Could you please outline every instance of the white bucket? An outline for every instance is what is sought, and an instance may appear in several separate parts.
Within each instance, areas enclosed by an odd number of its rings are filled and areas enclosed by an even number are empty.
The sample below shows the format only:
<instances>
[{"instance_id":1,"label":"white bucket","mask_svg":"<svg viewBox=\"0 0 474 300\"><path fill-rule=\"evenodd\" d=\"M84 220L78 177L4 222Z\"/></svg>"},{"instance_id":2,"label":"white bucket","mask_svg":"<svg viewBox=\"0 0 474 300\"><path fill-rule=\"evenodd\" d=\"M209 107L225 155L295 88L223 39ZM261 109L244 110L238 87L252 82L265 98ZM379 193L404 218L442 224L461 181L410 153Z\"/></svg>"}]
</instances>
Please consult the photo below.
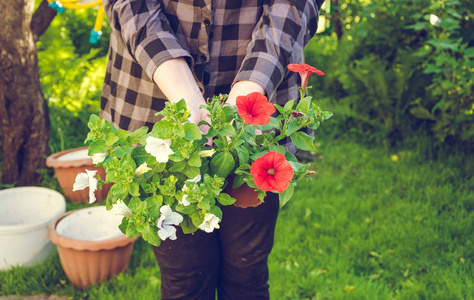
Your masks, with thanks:
<instances>
[{"instance_id":1,"label":"white bucket","mask_svg":"<svg viewBox=\"0 0 474 300\"><path fill-rule=\"evenodd\" d=\"M18 187L0 191L0 270L7 269L13 266L31 265L40 262L47 257L55 247L49 240L47 234L47 228L49 223L65 212L66 208L64 196L56 191L50 189L39 187Z\"/></svg>"},{"instance_id":2,"label":"white bucket","mask_svg":"<svg viewBox=\"0 0 474 300\"><path fill-rule=\"evenodd\" d=\"M118 227L122 222L123 216L117 215L112 211L107 211L105 206L96 206L92 207L81 209L74 212L63 218L56 226L56 232L60 235L74 240L91 241L100 241L115 238L123 235L123 234Z\"/></svg>"}]
</instances>

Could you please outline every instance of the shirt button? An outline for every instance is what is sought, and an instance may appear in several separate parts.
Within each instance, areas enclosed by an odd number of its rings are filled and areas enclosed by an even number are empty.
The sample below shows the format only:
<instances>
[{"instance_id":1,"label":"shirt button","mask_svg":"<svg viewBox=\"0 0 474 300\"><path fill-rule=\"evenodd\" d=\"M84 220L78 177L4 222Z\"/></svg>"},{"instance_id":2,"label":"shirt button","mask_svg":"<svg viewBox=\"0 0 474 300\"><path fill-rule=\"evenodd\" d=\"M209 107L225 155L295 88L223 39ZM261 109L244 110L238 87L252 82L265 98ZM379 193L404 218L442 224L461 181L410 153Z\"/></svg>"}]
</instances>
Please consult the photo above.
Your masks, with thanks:
<instances>
[{"instance_id":1,"label":"shirt button","mask_svg":"<svg viewBox=\"0 0 474 300\"><path fill-rule=\"evenodd\" d=\"M209 19L204 19L203 23L204 23L205 26L209 26L211 23Z\"/></svg>"}]
</instances>

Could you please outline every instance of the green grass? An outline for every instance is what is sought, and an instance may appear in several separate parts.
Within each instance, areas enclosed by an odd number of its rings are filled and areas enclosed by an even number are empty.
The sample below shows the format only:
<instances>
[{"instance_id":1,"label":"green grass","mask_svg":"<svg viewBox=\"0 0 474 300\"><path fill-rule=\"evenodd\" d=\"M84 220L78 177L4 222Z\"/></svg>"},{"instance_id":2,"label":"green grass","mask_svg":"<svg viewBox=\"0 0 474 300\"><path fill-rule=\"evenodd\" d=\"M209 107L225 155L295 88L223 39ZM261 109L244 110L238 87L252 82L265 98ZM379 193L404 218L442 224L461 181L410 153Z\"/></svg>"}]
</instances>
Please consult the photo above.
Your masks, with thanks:
<instances>
[{"instance_id":1,"label":"green grass","mask_svg":"<svg viewBox=\"0 0 474 300\"><path fill-rule=\"evenodd\" d=\"M436 162L428 160L417 154L404 151L393 153L379 148L371 149L351 142L330 140L323 142L320 148L321 157L315 161L315 175L311 181L300 183L293 198L281 212L277 225L275 246L269 261L272 299L474 299L474 212L474 196L473 171L468 168L473 156L450 156ZM57 294L79 299L159 299L159 271L150 247L142 241L136 243L129 269L112 281L92 287L84 291L74 289L65 276L56 255L35 268L16 268L0 273L0 295ZM399 161L390 159L395 153Z\"/></svg>"}]
</instances>

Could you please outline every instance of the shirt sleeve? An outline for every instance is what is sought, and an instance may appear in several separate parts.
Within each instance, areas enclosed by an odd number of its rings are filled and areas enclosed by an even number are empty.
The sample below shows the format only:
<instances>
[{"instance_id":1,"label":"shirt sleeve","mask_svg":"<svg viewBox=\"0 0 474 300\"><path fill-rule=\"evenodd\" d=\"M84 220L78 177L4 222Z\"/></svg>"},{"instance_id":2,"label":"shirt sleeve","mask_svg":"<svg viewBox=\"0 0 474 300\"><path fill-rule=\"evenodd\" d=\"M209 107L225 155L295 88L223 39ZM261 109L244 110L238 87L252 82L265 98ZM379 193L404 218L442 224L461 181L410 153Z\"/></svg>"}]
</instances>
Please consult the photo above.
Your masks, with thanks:
<instances>
[{"instance_id":1,"label":"shirt sleeve","mask_svg":"<svg viewBox=\"0 0 474 300\"><path fill-rule=\"evenodd\" d=\"M271 97L285 76L287 65L291 63L301 63L303 60L303 50L307 44L316 32L317 28L320 7L324 0L270 0L265 2L262 15L252 35L252 39L248 46L246 55L239 70L234 82L248 80L256 82L263 86L269 98Z\"/></svg>"},{"instance_id":2,"label":"shirt sleeve","mask_svg":"<svg viewBox=\"0 0 474 300\"><path fill-rule=\"evenodd\" d=\"M170 24L163 10L162 1L150 0L104 0L105 13L110 24L121 36L130 53L137 61L150 78L153 79L153 73L160 64L172 58L184 57L192 67L193 63L192 56L179 43L171 28Z\"/></svg>"}]
</instances>

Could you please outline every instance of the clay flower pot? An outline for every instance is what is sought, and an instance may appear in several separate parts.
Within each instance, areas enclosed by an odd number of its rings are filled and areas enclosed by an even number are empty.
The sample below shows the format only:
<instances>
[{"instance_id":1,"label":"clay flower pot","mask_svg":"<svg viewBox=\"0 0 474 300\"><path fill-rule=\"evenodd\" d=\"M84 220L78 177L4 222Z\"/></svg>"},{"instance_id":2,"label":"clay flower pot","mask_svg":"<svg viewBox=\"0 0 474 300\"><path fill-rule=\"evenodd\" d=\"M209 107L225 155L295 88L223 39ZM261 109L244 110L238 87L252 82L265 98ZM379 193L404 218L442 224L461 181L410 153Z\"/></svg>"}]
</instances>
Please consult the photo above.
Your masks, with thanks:
<instances>
[{"instance_id":1,"label":"clay flower pot","mask_svg":"<svg viewBox=\"0 0 474 300\"><path fill-rule=\"evenodd\" d=\"M91 170L97 170L97 175L104 180L106 175L104 168L98 168L93 166L92 159L87 155L88 147L82 147L80 148L70 149L53 154L48 157L46 161L46 165L53 168L59 184L65 196L70 200L74 202L85 203L89 201L89 189L88 187L83 190L75 191L72 190L77 174L84 173L86 169ZM111 184L102 185L102 190L98 189L95 192L97 202L105 199L110 188Z\"/></svg>"},{"instance_id":2,"label":"clay flower pot","mask_svg":"<svg viewBox=\"0 0 474 300\"><path fill-rule=\"evenodd\" d=\"M47 227L50 222L66 211L65 197L56 191L50 189L39 187L19 187L1 190L0 194L0 270L7 269L13 266L31 265L39 262L48 257L51 252L55 250L53 245L49 240L47 234Z\"/></svg>"},{"instance_id":3,"label":"clay flower pot","mask_svg":"<svg viewBox=\"0 0 474 300\"><path fill-rule=\"evenodd\" d=\"M121 222L122 216L117 216L112 212L106 210L105 206L96 206L68 212L58 217L55 221L51 222L48 228L48 235L52 242L57 245L58 253L61 263L66 275L74 286L81 288L86 288L90 285L108 280L114 277L119 273L125 271L128 267L134 244L138 237L132 238L128 238L117 228Z\"/></svg>"},{"instance_id":4,"label":"clay flower pot","mask_svg":"<svg viewBox=\"0 0 474 300\"><path fill-rule=\"evenodd\" d=\"M255 207L259 206L262 202L258 197L258 193L254 189L249 187L246 183L242 184L239 188L235 189L232 188L233 180L235 177L235 175L231 175L229 178L229 183L226 187L223 192L228 194L232 197L236 199L234 206L242 208Z\"/></svg>"}]
</instances>

